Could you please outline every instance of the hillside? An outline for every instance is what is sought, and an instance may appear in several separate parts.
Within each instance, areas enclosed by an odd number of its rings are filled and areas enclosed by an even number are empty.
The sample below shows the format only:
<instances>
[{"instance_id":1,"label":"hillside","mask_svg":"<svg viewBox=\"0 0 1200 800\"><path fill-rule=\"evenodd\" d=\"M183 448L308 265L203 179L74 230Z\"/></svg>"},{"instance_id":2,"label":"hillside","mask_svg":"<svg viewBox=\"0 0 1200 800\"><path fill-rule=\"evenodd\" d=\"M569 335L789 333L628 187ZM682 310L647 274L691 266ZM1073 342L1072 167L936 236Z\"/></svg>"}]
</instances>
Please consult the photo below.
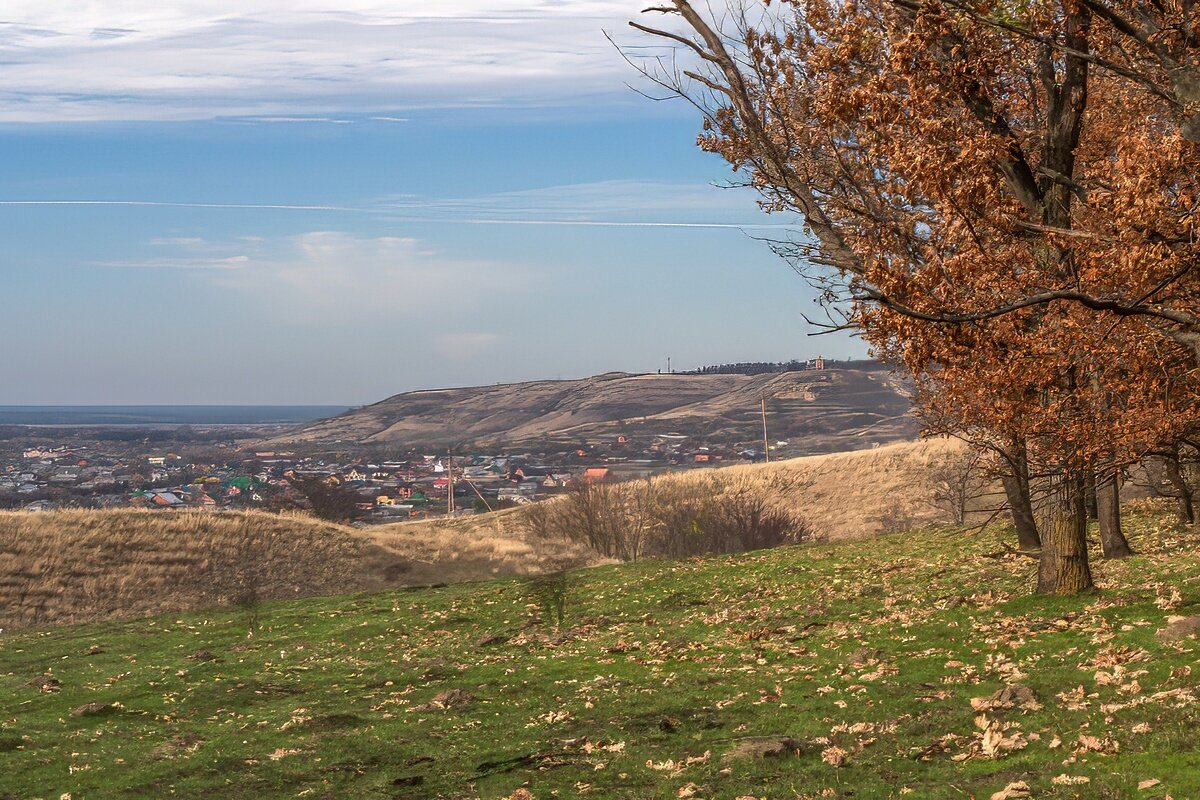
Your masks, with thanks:
<instances>
[{"instance_id":1,"label":"hillside","mask_svg":"<svg viewBox=\"0 0 1200 800\"><path fill-rule=\"evenodd\" d=\"M570 542L535 539L523 523L525 511L519 508L487 515L402 523L360 529L322 522L305 515L164 513L131 510L0 513L0 628L124 617L228 604L251 589L261 597L279 599L394 586L458 582L507 575L524 575L601 562L592 552ZM798 477L797 490L777 501L808 519L816 533L834 539L872 536L894 525L944 523L944 512L929 504L929 466L961 446L954 441L936 440L724 469L764 481L780 473ZM698 473L684 471L657 477L660 482L689 484Z\"/></svg>"},{"instance_id":2,"label":"hillside","mask_svg":"<svg viewBox=\"0 0 1200 800\"><path fill-rule=\"evenodd\" d=\"M833 540L863 538L914 526L946 524L947 512L931 501L933 467L966 448L962 441L950 439L933 439L914 442L903 442L871 449L797 458L762 464L739 465L722 468L721 473L766 482L774 475L791 476L798 489L780 499L779 504L805 517L817 533ZM656 481L687 484L698 479L702 473L697 471L683 471L659 476Z\"/></svg>"},{"instance_id":3,"label":"hillside","mask_svg":"<svg viewBox=\"0 0 1200 800\"><path fill-rule=\"evenodd\" d=\"M1200 539L1170 526L1165 510L1131 512L1126 526L1138 557L1095 564L1100 593L1070 599L1029 596L1034 561L998 552L1011 530L916 532L853 543L793 547L732 557L600 567L571 573L565 584L564 625L555 627L535 587L517 580L268 604L252 638L244 612L224 610L0 636L0 798L150 796L268 798L754 798L1155 798L1200 796L1195 746L1200 681L1189 627L1169 620L1197 612Z\"/></svg>"},{"instance_id":4,"label":"hillside","mask_svg":"<svg viewBox=\"0 0 1200 800\"><path fill-rule=\"evenodd\" d=\"M612 373L581 380L547 381L409 392L303 427L267 443L276 446L352 443L369 445L412 446L475 443L497 445L557 442L572 444L588 438L620 432L630 436L650 437L666 433L683 433L731 443L761 443L760 399L766 396L772 439L796 439L805 452L831 452L916 437L917 425L907 413L911 405L902 381L883 368L863 362L859 368L761 375L639 375Z\"/></svg>"},{"instance_id":5,"label":"hillside","mask_svg":"<svg viewBox=\"0 0 1200 800\"><path fill-rule=\"evenodd\" d=\"M305 515L164 513L131 510L0 513L0 628L105 619L228 604L251 590L261 597L277 599L397 586L455 582L507 575L525 575L601 561L592 552L570 542L534 539L522 521L526 512L520 508L488 515L403 523L361 529L325 523ZM762 464L728 467L721 471L766 480L781 473L798 477L796 492L778 498L778 503L806 517L818 534L834 539L872 536L899 523L924 524L943 522L945 513L927 502L929 466L961 446L954 441L934 440ZM685 471L661 476L655 480L671 484L695 482L697 473Z\"/></svg>"},{"instance_id":6,"label":"hillside","mask_svg":"<svg viewBox=\"0 0 1200 800\"><path fill-rule=\"evenodd\" d=\"M509 528L512 539L497 531L488 536L478 535L468 519L447 530L433 526L396 533L387 528L363 530L327 523L305 515L276 515L252 512L220 514L195 512L161 513L133 510L0 513L0 629L129 617L233 604L255 597L262 599L292 598L402 585L423 585L524 574L600 562L592 553L568 542L526 542L517 527Z\"/></svg>"}]
</instances>

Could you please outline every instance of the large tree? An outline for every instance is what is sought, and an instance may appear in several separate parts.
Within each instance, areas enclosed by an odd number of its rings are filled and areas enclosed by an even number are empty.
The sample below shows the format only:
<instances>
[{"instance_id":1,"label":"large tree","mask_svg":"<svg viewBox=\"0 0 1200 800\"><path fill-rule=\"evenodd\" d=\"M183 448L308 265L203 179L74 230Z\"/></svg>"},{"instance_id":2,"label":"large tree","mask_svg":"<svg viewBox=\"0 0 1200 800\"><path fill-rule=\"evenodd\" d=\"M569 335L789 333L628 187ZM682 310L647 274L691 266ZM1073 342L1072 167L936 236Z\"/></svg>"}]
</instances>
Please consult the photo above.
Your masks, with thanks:
<instances>
[{"instance_id":1,"label":"large tree","mask_svg":"<svg viewBox=\"0 0 1200 800\"><path fill-rule=\"evenodd\" d=\"M746 7L719 24L682 0L647 10L680 18L683 27L633 26L683 46L693 64L657 73L657 79L693 100L707 115L701 146L726 158L762 192L770 209L799 211L811 237L780 247L803 273L819 281L878 349L906 363L922 380L938 417L1004 445L1019 441L1044 481L1040 590L1072 593L1089 587L1083 496L1088 474L1098 470L1107 478L1147 448L1165 443L1196 419L1193 370L1200 347L1200 253L1195 234L1200 149L1188 132L1193 108L1171 92L1183 79L1164 62L1194 64L1198 50L1190 6L1169 6L1158 17L1160 36L1132 51L1124 18L1083 0L1030 0L1014 3L955 0L801 0L755 4L761 15L751 24Z\"/></svg>"}]
</instances>

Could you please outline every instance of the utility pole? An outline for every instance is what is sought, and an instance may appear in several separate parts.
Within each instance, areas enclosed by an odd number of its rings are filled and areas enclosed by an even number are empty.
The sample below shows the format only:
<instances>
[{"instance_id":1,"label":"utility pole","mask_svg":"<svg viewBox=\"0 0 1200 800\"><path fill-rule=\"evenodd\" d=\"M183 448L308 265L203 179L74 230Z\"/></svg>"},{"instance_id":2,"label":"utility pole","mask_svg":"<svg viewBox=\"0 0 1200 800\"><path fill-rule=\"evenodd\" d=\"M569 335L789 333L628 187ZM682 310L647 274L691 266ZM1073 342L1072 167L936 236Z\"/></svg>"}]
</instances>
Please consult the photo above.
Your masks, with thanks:
<instances>
[{"instance_id":1,"label":"utility pole","mask_svg":"<svg viewBox=\"0 0 1200 800\"><path fill-rule=\"evenodd\" d=\"M447 467L448 483L447 514L452 516L455 510L454 499L454 483L453 462L452 449L448 449L448 463Z\"/></svg>"},{"instance_id":2,"label":"utility pole","mask_svg":"<svg viewBox=\"0 0 1200 800\"><path fill-rule=\"evenodd\" d=\"M762 424L765 462L770 463L769 443L767 427L767 420L765 400L765 392L761 398L761 404Z\"/></svg>"}]
</instances>

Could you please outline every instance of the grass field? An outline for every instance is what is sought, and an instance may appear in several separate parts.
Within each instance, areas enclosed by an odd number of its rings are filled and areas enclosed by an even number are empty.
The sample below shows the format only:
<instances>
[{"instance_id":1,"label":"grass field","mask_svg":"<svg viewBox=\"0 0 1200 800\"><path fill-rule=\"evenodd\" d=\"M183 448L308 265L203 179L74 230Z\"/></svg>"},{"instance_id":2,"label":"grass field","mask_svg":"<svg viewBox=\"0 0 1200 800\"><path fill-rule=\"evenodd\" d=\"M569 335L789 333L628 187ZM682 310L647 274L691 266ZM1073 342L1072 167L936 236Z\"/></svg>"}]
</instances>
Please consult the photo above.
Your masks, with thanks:
<instances>
[{"instance_id":1,"label":"grass field","mask_svg":"<svg viewBox=\"0 0 1200 800\"><path fill-rule=\"evenodd\" d=\"M1129 561L1097 564L1098 594L1068 599L1030 596L1033 560L1000 553L1008 532L929 531L701 560L604 566L568 574L562 627L555 626L543 593L520 579L266 604L252 637L246 612L232 609L0 635L0 798L218 797L223 798L481 798L993 797L1084 798L1200 798L1199 680L1195 640L1167 641L1155 634L1175 615L1197 614L1200 536L1172 528L1166 513L1143 509L1129 517L1130 538L1141 554Z\"/></svg>"}]
</instances>

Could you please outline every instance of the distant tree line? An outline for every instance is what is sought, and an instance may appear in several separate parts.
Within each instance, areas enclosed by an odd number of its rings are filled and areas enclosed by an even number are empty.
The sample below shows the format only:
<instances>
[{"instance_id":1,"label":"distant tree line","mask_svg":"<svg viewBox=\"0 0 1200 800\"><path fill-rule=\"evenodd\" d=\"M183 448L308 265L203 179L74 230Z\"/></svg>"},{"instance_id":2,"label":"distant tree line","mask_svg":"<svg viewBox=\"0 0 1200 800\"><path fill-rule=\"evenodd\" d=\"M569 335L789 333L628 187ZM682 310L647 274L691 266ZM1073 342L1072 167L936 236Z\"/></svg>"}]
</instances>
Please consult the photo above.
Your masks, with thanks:
<instances>
[{"instance_id":1,"label":"distant tree line","mask_svg":"<svg viewBox=\"0 0 1200 800\"><path fill-rule=\"evenodd\" d=\"M791 360L786 362L744 362L705 366L683 374L721 374L752 375L781 373L805 370L807 365L806 361Z\"/></svg>"}]
</instances>

